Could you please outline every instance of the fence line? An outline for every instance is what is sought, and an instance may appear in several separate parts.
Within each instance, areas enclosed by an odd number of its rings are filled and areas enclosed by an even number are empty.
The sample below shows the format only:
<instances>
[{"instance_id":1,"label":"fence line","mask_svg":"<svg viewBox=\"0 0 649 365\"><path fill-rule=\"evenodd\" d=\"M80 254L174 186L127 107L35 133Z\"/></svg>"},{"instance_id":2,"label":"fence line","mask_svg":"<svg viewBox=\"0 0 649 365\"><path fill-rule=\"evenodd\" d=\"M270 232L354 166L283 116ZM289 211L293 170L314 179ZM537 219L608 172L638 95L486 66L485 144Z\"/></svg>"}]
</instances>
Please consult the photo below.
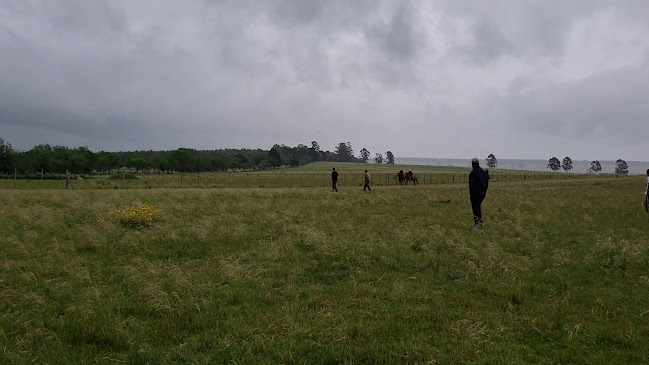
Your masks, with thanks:
<instances>
[{"instance_id":1,"label":"fence line","mask_svg":"<svg viewBox=\"0 0 649 365\"><path fill-rule=\"evenodd\" d=\"M71 189L122 189L145 188L325 188L331 188L331 177L330 173L223 172L224 173L167 173L147 175L135 175L135 179L126 178L127 174L113 175L109 178L99 176L82 179L81 177L73 178L70 182ZM595 175L575 173L528 172L491 172L491 182L526 181L603 177L607 178L616 177L616 174L603 174ZM14 172L12 180L0 180L0 189L65 189L67 180L43 180L43 174L41 170L40 179L19 179ZM468 184L468 173L423 173L417 175L419 185L455 184ZM344 173L339 173L338 182L339 187L363 187L363 173ZM400 185L396 173L373 173L372 178L372 186L393 186ZM411 181L403 185L412 185Z\"/></svg>"}]
</instances>

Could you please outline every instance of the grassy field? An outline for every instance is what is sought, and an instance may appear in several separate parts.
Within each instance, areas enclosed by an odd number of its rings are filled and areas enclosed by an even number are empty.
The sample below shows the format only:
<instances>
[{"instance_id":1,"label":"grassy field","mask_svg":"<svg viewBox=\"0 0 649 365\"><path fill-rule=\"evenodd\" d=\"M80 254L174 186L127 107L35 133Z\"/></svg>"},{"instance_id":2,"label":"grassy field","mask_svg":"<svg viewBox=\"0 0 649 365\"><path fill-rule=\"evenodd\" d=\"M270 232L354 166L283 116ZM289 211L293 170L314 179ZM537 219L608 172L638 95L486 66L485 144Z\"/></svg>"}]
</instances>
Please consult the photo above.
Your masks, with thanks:
<instances>
[{"instance_id":1,"label":"grassy field","mask_svg":"<svg viewBox=\"0 0 649 365\"><path fill-rule=\"evenodd\" d=\"M339 194L323 189L206 189L0 190L0 263L0 342L2 363L106 363L351 364L374 363L401 364L649 364L649 217L641 207L644 178L493 182L484 205L485 228L474 232L466 184L428 185L413 187L377 186L368 194L359 187L341 187ZM161 219L148 228L131 229L97 220L99 215L141 201L163 210Z\"/></svg>"},{"instance_id":2,"label":"grassy field","mask_svg":"<svg viewBox=\"0 0 649 365\"><path fill-rule=\"evenodd\" d=\"M405 172L412 170L422 185L434 184L466 183L471 168L451 167L377 164L317 162L294 168L284 168L272 170L205 173L193 173L135 174L125 170L112 175L93 175L85 179L72 178L71 189L84 189L199 188L275 188L328 187L331 183L331 172L334 166L339 172L339 185L345 187L362 186L364 169L370 170L373 185L380 186L398 185L397 173L400 169ZM582 174L575 174L491 169L492 181L517 181L577 178L590 177ZM46 180L0 179L0 189L65 189L65 180Z\"/></svg>"}]
</instances>

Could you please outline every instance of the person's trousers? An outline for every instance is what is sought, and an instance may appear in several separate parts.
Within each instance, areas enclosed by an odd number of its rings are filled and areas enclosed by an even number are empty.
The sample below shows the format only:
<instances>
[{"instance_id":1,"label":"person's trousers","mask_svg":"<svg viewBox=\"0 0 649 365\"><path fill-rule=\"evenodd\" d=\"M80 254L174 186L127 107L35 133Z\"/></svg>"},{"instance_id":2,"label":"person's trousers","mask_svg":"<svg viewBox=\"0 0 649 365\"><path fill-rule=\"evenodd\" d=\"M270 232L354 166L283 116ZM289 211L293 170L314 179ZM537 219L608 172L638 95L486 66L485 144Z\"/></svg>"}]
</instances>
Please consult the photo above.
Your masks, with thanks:
<instances>
[{"instance_id":1,"label":"person's trousers","mask_svg":"<svg viewBox=\"0 0 649 365\"><path fill-rule=\"evenodd\" d=\"M367 188L370 192L371 190L369 183L370 182L365 182L364 188L364 192Z\"/></svg>"},{"instance_id":2,"label":"person's trousers","mask_svg":"<svg viewBox=\"0 0 649 365\"><path fill-rule=\"evenodd\" d=\"M335 191L337 192L338 191L337 186L337 181L335 180L333 181L332 182L332 191L336 190Z\"/></svg>"},{"instance_id":3,"label":"person's trousers","mask_svg":"<svg viewBox=\"0 0 649 365\"><path fill-rule=\"evenodd\" d=\"M482 214L481 205L486 196L486 194L482 193L484 194L475 194L470 196L471 203L474 216L479 217L477 218L482 218Z\"/></svg>"}]
</instances>

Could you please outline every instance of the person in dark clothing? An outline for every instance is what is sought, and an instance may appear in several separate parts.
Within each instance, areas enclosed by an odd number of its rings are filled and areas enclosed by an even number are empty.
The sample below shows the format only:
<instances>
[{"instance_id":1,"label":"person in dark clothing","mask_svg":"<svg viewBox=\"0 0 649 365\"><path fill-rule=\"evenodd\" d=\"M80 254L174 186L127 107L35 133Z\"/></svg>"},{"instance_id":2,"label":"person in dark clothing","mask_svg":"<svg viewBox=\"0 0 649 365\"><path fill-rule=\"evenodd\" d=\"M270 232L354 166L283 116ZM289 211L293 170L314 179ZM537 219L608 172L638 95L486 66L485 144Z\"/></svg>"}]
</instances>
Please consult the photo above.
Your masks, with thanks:
<instances>
[{"instance_id":1,"label":"person in dark clothing","mask_svg":"<svg viewBox=\"0 0 649 365\"><path fill-rule=\"evenodd\" d=\"M367 188L371 193L370 183L371 179L370 174L367 170L365 170L364 177L364 192Z\"/></svg>"},{"instance_id":2,"label":"person in dark clothing","mask_svg":"<svg viewBox=\"0 0 649 365\"><path fill-rule=\"evenodd\" d=\"M649 168L646 172L647 176L647 183L645 191L645 200L644 204L646 212L649 213Z\"/></svg>"},{"instance_id":3,"label":"person in dark clothing","mask_svg":"<svg viewBox=\"0 0 649 365\"><path fill-rule=\"evenodd\" d=\"M486 193L488 188L489 176L480 166L478 158L472 158L472 167L473 169L469 175L469 183L470 197L474 218L474 228L481 228L483 224L481 205L486 196Z\"/></svg>"},{"instance_id":4,"label":"person in dark clothing","mask_svg":"<svg viewBox=\"0 0 649 365\"><path fill-rule=\"evenodd\" d=\"M333 167L331 176L332 180L332 191L338 192L337 185L338 176L338 172Z\"/></svg>"}]
</instances>

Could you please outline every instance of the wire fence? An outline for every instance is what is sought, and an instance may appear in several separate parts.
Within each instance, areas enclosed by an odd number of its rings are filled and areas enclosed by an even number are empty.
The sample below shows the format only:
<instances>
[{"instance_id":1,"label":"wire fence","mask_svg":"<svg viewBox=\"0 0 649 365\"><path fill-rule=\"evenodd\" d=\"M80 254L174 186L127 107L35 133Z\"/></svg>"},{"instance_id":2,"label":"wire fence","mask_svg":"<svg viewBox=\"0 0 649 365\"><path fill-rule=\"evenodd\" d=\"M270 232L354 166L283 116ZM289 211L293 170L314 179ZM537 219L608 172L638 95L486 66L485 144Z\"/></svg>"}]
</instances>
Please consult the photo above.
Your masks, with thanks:
<instances>
[{"instance_id":1,"label":"wire fence","mask_svg":"<svg viewBox=\"0 0 649 365\"><path fill-rule=\"evenodd\" d=\"M65 189L68 184L71 189L132 189L163 188L325 188L332 188L331 173L293 173L251 172L223 172L221 173L166 173L143 175L133 175L125 173L115 175L72 176L66 181L65 176L61 179L22 179L15 175L13 179L6 179L0 180L0 189ZM607 178L618 177L614 174L599 174L526 172L508 172L491 172L490 182L525 181L594 178ZM424 185L468 183L468 172L466 173L429 173L417 174L417 184ZM397 174L383 173L372 174L371 186L384 186L413 185L413 182L400 183ZM345 187L364 186L363 173L339 173L337 187Z\"/></svg>"}]
</instances>

